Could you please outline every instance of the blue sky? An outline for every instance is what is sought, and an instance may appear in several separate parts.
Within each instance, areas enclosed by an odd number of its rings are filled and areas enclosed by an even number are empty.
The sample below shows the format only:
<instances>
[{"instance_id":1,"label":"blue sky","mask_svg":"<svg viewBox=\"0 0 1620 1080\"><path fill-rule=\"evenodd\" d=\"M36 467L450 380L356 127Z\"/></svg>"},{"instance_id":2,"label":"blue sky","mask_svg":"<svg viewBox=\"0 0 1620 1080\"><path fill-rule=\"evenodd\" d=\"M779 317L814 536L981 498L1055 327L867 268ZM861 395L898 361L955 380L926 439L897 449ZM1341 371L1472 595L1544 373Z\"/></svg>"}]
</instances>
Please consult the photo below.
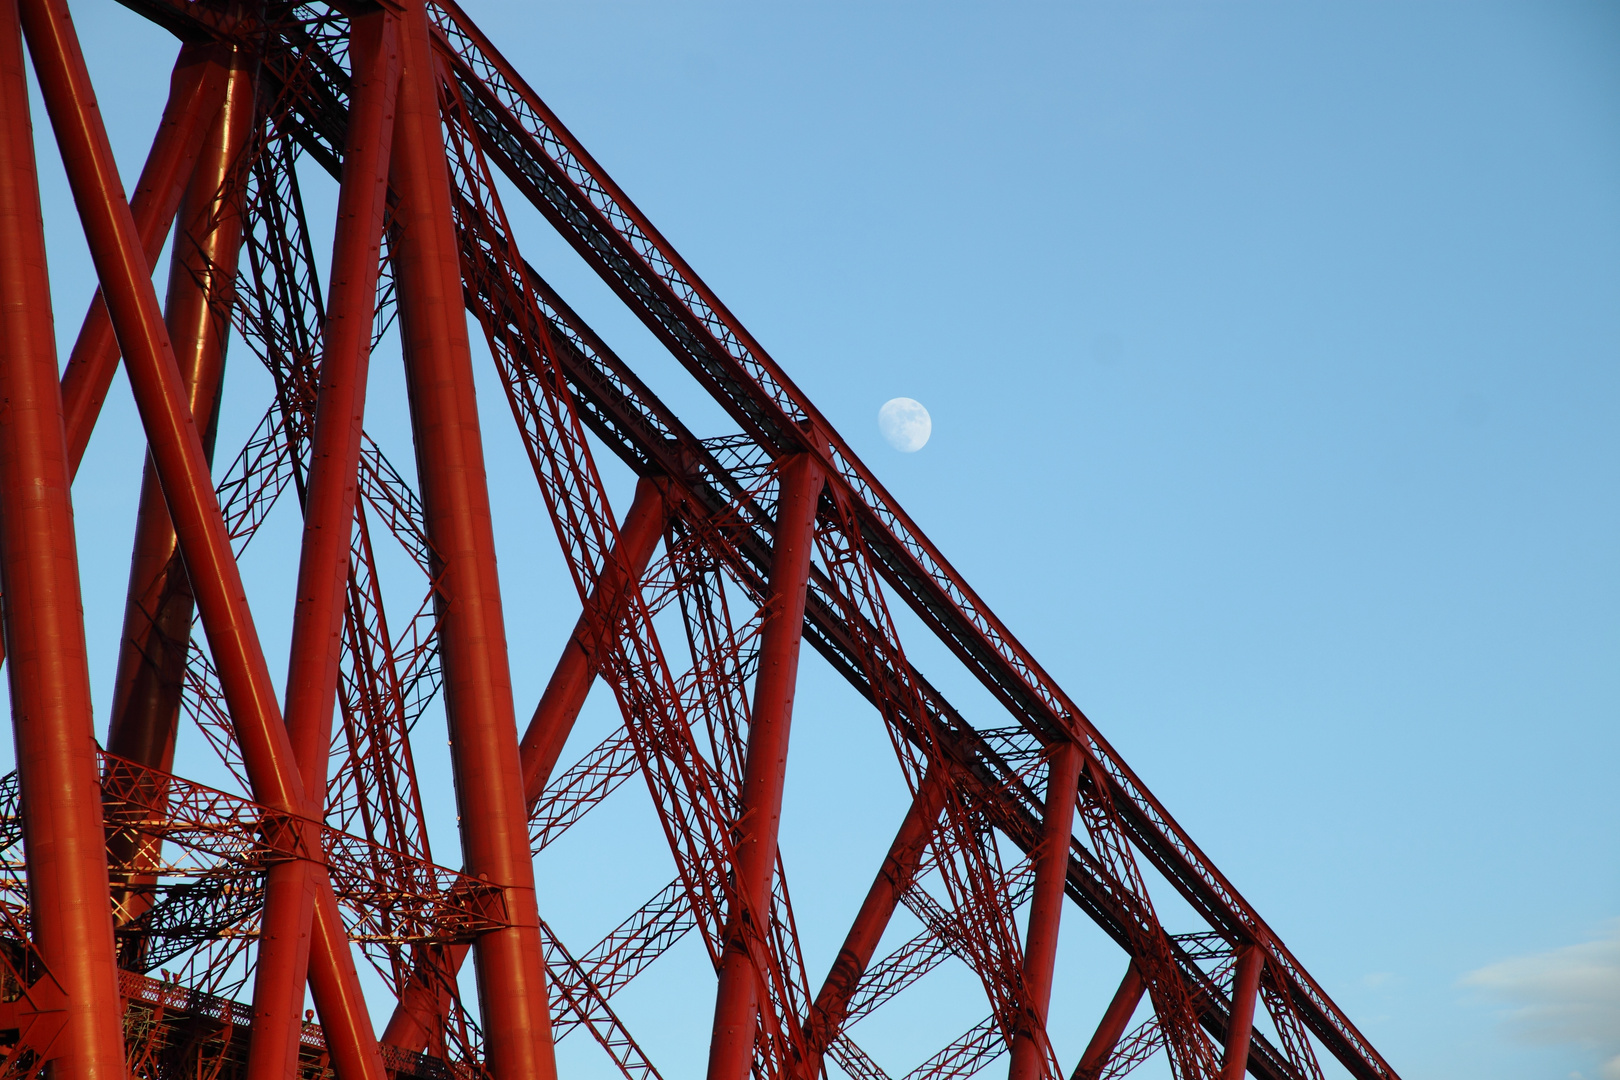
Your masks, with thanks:
<instances>
[{"instance_id":1,"label":"blue sky","mask_svg":"<svg viewBox=\"0 0 1620 1080\"><path fill-rule=\"evenodd\" d=\"M1597 4L1088 4L559 5L468 0L468 9L586 145L814 400L1406 1078L1620 1076L1620 944L1616 483L1620 452L1620 7ZM901 810L879 725L818 661L806 662L784 824L784 851L805 869L797 909L817 979ZM568 581L494 383L482 384L521 715L526 714L574 617ZM75 491L98 708L108 700L139 463L133 411L120 379ZM625 794L601 828L540 867L546 917L585 943L669 876L644 795ZM164 93L173 41L115 5L74 5L126 176L138 170ZM702 435L728 430L715 408L537 218L519 214L526 254ZM1124 964L1071 911L1052 1028L1071 1065ZM650 977L626 993L671 1073L700 1068L710 991ZM47 138L41 161L64 356L90 287L87 262ZM274 671L283 671L291 566L269 540L248 565ZM930 408L934 437L918 454L896 454L878 437L877 407L902 394ZM397 364L379 361L370 408L380 437L402 438ZM907 623L907 648L989 725L983 698ZM222 422L222 458L263 408L251 400ZM870 1036L904 1065L914 1016ZM600 692L587 708L580 747L612 721ZM226 392L263 393L241 352ZM962 986L945 980L932 991L943 1013Z\"/></svg>"}]
</instances>

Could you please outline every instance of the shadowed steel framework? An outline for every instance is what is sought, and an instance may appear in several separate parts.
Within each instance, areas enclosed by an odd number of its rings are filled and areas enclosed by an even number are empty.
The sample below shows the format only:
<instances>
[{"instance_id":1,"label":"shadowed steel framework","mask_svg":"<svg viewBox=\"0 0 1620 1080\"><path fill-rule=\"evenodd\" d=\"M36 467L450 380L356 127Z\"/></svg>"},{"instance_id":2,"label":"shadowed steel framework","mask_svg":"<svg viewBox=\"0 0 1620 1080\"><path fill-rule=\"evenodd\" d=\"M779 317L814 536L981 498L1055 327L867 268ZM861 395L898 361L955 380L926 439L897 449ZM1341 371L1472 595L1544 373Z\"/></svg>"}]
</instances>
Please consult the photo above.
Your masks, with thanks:
<instances>
[{"instance_id":1,"label":"shadowed steel framework","mask_svg":"<svg viewBox=\"0 0 1620 1080\"><path fill-rule=\"evenodd\" d=\"M1359 1080L1395 1080L1392 1069L1045 671L976 595L813 405L452 1L124 0L179 39L169 97L141 175L126 197L64 0L0 0L0 579L18 770L0 782L0 1050L8 1075L159 1080L545 1080L556 1075L555 1042L583 1028L626 1078L659 1077L613 998L676 943L697 935L715 971L709 1080L966 1077L993 1066L1017 1080L1117 1078L1159 1054L1177 1078L1312 1080L1330 1057ZM848 868L866 891L828 973L805 967L778 838L798 664L808 646L864 697L888 737L909 804L879 865ZM514 704L467 313L485 340L579 597L578 622L523 730ZM71 484L121 359L148 442L106 746L94 737ZM595 945L559 941L535 901L542 850L627 781L645 782L675 877ZM720 405L730 429L704 437L690 430L524 261L501 192L527 200ZM65 366L55 348L25 63L33 67L99 281ZM964 966L982 991L984 1018L922 1062L878 1062L861 1048L859 1024L945 964ZM278 695L237 565L272 506L287 497L302 514L288 674ZM1048 1014L1064 916L1088 918L1120 947L1120 987L1100 1018ZM428 705L443 706L459 816L457 869L432 851L410 739ZM416 467L402 474L365 432L370 353L397 321ZM903 604L994 697L995 715L966 717L907 659L890 605ZM218 408L229 339L266 365L274 389L247 444L215 454ZM569 765L561 755L588 692L599 679L614 696L623 725ZM332 259L317 263L300 183L336 182ZM219 755L219 788L175 775L175 741L183 726ZM593 445L639 478L623 521L610 510ZM1096 1024L1079 1061L1058 1061L1048 1028ZM391 996L391 1015L373 1017L361 995L360 965L375 969ZM1148 876L1194 921L1173 931L1157 915ZM902 906L921 931L879 952ZM172 233L165 298L153 287L155 264Z\"/></svg>"}]
</instances>

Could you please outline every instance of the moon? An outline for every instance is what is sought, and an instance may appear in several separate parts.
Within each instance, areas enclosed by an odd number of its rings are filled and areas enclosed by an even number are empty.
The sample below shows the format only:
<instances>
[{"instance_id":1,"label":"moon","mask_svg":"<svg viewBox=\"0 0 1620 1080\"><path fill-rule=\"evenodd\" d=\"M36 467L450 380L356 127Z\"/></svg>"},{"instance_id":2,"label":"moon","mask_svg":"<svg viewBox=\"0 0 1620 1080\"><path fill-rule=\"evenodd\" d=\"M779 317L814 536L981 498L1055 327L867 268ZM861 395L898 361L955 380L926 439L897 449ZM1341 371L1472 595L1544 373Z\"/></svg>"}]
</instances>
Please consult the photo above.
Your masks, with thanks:
<instances>
[{"instance_id":1,"label":"moon","mask_svg":"<svg viewBox=\"0 0 1620 1080\"><path fill-rule=\"evenodd\" d=\"M919 451L929 440L931 433L931 418L925 407L915 400L907 397L898 397L888 401L879 409L878 426L886 441L897 450L908 453Z\"/></svg>"}]
</instances>

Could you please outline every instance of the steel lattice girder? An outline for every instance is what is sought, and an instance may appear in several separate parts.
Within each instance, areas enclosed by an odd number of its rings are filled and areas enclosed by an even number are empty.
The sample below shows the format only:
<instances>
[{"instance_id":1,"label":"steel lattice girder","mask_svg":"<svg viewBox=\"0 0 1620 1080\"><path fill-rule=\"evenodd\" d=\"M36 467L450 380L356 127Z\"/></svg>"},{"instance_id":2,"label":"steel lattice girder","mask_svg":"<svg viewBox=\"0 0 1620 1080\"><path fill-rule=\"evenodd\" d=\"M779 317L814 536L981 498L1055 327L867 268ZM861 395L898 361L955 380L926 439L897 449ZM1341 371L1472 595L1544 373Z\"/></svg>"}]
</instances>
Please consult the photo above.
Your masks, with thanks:
<instances>
[{"instance_id":1,"label":"steel lattice girder","mask_svg":"<svg viewBox=\"0 0 1620 1080\"><path fill-rule=\"evenodd\" d=\"M153 450L141 520L167 545L146 574L184 561L216 662L185 642L191 619L187 581L161 586L161 627L132 576L130 683L156 677L149 716L185 705L263 807L169 777L162 738L137 763L106 757L99 788L125 921L124 965L241 923L242 898L264 896L260 942L309 934L318 947L257 949L255 1011L261 1017L246 1054L230 1049L235 1012L196 983L186 1006L123 973L124 997L145 1002L139 1034L123 1019L130 1063L283 1080L323 1046L342 1080L489 1067L504 1077L552 1075L552 1029L582 1024L629 1076L657 1075L608 1003L610 995L694 926L722 975L710 1075L818 1074L824 1053L854 1076L885 1075L848 1037L846 1026L954 955L980 976L993 1014L925 1063L916 1075L970 1075L1013 1046L1015 1077L1052 1074L1058 1066L1044 1032L1060 901L1066 894L1131 956L1119 1001L1150 997L1155 1015L1124 1038L1130 1008L1110 1008L1077 1075L1119 1075L1162 1046L1179 1076L1319 1076L1310 1037L1357 1077L1396 1075L776 366L454 3L351 8L149 0L126 4L175 32L185 43L170 104L136 196L127 207L89 97L66 9L52 0L21 0L21 14L106 294L97 294L62 383L67 455L46 467L71 477L123 346ZM773 829L795 656L803 636L881 712L916 801L821 994L812 994L801 959ZM503 632L457 292L484 329L585 608L565 659L520 748L510 746ZM537 918L524 837L535 852L637 771L646 777L680 872L676 881L580 960ZM743 434L700 441L664 406L522 259L493 184L497 170L546 217L729 413ZM105 1055L110 985L89 934L82 949L40 938L45 881L32 860L25 883L36 907L8 902L6 984L18 1033L7 1067L93 1070ZM312 527L305 535L284 737L233 559L290 482ZM373 297L404 296L421 499L360 432ZM210 349L233 324L275 374L278 394L215 501L207 478ZM479 823L464 839L468 875L432 868L409 749L408 729L442 684L454 733L464 816ZM905 658L883 590L892 589L1011 712L1010 729L971 726ZM332 294L323 297L293 169L298 152L342 181ZM381 522L424 570L427 599L391 636L375 574L371 521ZM546 787L593 671L614 687L627 728ZM137 267L151 264L174 215L214 241L187 272L172 274L167 333ZM40 565L20 526L6 532L7 639L39 630ZM402 1000L379 1046L365 1017L342 936L364 945ZM622 530L608 508L583 432L588 428L644 479ZM1172 937L1148 899L1138 854L1173 885L1211 929ZM213 1063L178 1064L164 1010L209 1016ZM676 674L649 621L655 609L678 603L694 666ZM197 884L151 900L165 842L196 853ZM474 937L479 952L484 1031L460 1005L453 976ZM103 1038L61 1045L53 968L69 956L69 1025L100 1025ZM927 930L874 966L871 952L901 902ZM319 791L335 700L344 746L323 815L304 791ZM14 428L16 485L49 429ZM12 845L42 819L25 797L5 816ZM297 1024L306 962L325 1030ZM758 649L786 674L786 697L761 679L749 701ZM1034 873L1002 866L995 833L1034 860ZM8 324L5 378L32 378ZM21 797L50 772L21 749ZM34 175L13 134L6 182ZM37 690L13 659L13 708ZM200 368L163 369L183 346L200 350ZM226 103L247 85L251 132ZM1034 889L1027 940L1012 913ZM15 116L20 45L4 92ZM735 623L725 593L758 609ZM195 327L176 314L177 295L192 297ZM3 500L8 525L33 508ZM665 558L644 570L662 528ZM526 801L533 837L513 827Z\"/></svg>"}]
</instances>

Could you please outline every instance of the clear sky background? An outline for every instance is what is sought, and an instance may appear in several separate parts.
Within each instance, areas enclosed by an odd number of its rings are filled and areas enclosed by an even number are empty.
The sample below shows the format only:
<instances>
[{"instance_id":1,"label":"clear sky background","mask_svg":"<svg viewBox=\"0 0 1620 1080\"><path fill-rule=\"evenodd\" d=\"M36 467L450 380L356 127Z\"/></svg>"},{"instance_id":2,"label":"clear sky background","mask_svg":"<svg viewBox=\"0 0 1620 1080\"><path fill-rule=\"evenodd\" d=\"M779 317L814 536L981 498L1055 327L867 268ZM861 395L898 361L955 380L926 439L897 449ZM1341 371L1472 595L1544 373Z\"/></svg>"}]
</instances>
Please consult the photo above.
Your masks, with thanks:
<instances>
[{"instance_id":1,"label":"clear sky background","mask_svg":"<svg viewBox=\"0 0 1620 1080\"><path fill-rule=\"evenodd\" d=\"M1406 1078L1620 1078L1620 695L1616 486L1620 439L1620 6L1562 3L568 5L466 0L475 19L819 406ZM813 981L821 976L904 806L878 720L813 658L798 703L784 837ZM482 383L521 716L527 715L578 609L496 386ZM542 907L565 939L585 947L671 873L642 790L629 785L541 865ZM105 725L139 467L139 431L121 378L75 490L99 722ZM74 5L126 178L138 171L164 94L173 40L110 2ZM687 377L532 214L524 252L703 435L731 430ZM713 999L694 938L625 994L626 1014L669 1076L698 1073ZM1071 909L1052 1025L1062 1059L1071 1067L1124 963ZM855 1030L878 1058L900 1072L984 1014L963 979L942 973L912 1013ZM89 270L41 113L36 113L64 357L89 293ZM273 671L283 671L296 522L283 512L247 561ZM219 445L226 462L263 407L266 380L238 350ZM912 456L889 450L875 429L878 406L905 394L933 412L933 441ZM384 348L373 379L371 427L408 467L397 363ZM1002 721L909 623L907 647L980 724ZM571 1076L601 1075L602 1062L578 1035L562 1048ZM578 749L613 722L600 691L588 705ZM440 861L455 861L453 821L434 833ZM622 511L630 479L611 476Z\"/></svg>"}]
</instances>

